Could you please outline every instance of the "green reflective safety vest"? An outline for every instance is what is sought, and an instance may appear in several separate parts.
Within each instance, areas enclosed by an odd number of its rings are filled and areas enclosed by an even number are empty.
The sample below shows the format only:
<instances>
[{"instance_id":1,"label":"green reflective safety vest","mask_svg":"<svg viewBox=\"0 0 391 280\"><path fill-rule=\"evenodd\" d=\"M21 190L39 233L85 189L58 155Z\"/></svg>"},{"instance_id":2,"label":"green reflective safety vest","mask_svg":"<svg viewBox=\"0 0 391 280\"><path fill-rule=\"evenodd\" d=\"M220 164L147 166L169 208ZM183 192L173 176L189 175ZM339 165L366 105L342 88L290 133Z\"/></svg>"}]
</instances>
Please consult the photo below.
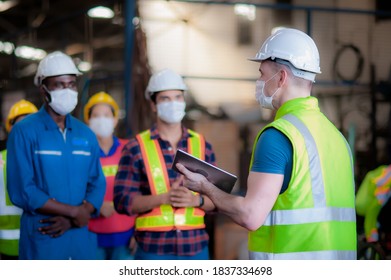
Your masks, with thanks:
<instances>
[{"instance_id":1,"label":"green reflective safety vest","mask_svg":"<svg viewBox=\"0 0 391 280\"><path fill-rule=\"evenodd\" d=\"M6 158L7 154L6 150L1 151L0 166L1 167L0 172L0 253L5 254L11 256L18 256L18 251L20 231L20 218L23 210L13 205L9 198L6 186Z\"/></svg>"},{"instance_id":2,"label":"green reflective safety vest","mask_svg":"<svg viewBox=\"0 0 391 280\"><path fill-rule=\"evenodd\" d=\"M278 110L274 121L261 130L256 140L267 127L274 127L288 137L293 147L293 162L291 178L287 190L279 195L271 211L262 226L257 230L249 233L249 250L251 259L356 259L356 237L355 192L353 169L353 161L347 141L334 125L320 112L317 99L313 97L293 99L283 104ZM251 158L250 171L253 160ZM256 145L255 141L253 155Z\"/></svg>"},{"instance_id":3,"label":"green reflective safety vest","mask_svg":"<svg viewBox=\"0 0 391 280\"><path fill-rule=\"evenodd\" d=\"M356 210L358 215L365 217L364 223L365 238L370 242L374 242L379 240L378 224L378 217L381 210L391 196L391 165L382 165L368 172L359 187L356 197Z\"/></svg>"},{"instance_id":4,"label":"green reflective safety vest","mask_svg":"<svg viewBox=\"0 0 391 280\"><path fill-rule=\"evenodd\" d=\"M171 205L165 204L150 210L152 211L140 215L136 218L135 227L137 231L168 231L176 229L183 230L188 230L205 228L204 219L205 212L199 208L190 207L182 208L173 208ZM141 152L152 194L156 195L168 192L170 185L166 164L159 144L157 139L151 139L150 129L138 134L136 138L140 145ZM189 129L187 130L190 135L188 139L188 152L194 156L203 160L205 159L205 141L203 136Z\"/></svg>"}]
</instances>

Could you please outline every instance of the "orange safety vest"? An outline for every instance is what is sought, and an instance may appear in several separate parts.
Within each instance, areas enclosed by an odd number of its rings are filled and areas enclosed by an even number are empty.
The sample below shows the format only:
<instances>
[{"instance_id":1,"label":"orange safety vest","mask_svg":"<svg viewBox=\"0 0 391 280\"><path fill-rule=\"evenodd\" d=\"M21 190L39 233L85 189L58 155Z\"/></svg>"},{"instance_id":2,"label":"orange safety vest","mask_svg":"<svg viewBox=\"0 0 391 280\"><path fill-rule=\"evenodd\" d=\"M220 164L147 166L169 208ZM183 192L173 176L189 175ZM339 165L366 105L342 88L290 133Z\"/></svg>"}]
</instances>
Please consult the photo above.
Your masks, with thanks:
<instances>
[{"instance_id":1,"label":"orange safety vest","mask_svg":"<svg viewBox=\"0 0 391 280\"><path fill-rule=\"evenodd\" d=\"M88 226L90 231L97 233L115 233L124 232L130 230L134 225L135 220L135 216L129 216L115 212L109 218L101 217L90 219ZM106 180L106 190L104 200L105 201L113 202L114 181L118 168L119 161L121 157L122 150L127 141L122 139L119 139L120 144L117 148L115 153L111 156L107 157L101 157L100 160L103 172L105 176Z\"/></svg>"},{"instance_id":2,"label":"orange safety vest","mask_svg":"<svg viewBox=\"0 0 391 280\"><path fill-rule=\"evenodd\" d=\"M204 219L205 212L199 208L190 207L182 208L175 208L168 204L163 204L147 213L139 215L136 219L136 230L141 231L168 231L176 229L183 230L188 230L205 228ZM145 165L147 176L152 195L158 195L168 192L170 185L166 164L159 144L157 139L151 139L151 133L149 129L140 133L136 137L139 143L143 160ZM187 130L190 135L188 139L188 152L194 156L203 160L205 159L205 141L203 136L189 129Z\"/></svg>"}]
</instances>

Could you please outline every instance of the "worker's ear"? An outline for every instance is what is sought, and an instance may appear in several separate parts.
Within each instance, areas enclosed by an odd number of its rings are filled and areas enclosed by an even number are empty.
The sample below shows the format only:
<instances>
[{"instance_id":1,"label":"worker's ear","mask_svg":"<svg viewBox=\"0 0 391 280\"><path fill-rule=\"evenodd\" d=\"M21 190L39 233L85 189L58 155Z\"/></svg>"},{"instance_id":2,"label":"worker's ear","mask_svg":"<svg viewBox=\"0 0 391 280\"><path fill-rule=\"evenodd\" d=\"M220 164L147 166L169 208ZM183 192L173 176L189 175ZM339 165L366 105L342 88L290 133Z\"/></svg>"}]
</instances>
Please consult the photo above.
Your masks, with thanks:
<instances>
[{"instance_id":1,"label":"worker's ear","mask_svg":"<svg viewBox=\"0 0 391 280\"><path fill-rule=\"evenodd\" d=\"M151 100L150 99L150 104L152 112L156 113L157 111L157 107L156 103Z\"/></svg>"},{"instance_id":2,"label":"worker's ear","mask_svg":"<svg viewBox=\"0 0 391 280\"><path fill-rule=\"evenodd\" d=\"M278 87L282 87L287 81L288 77L288 73L286 69L282 68L280 70L281 76L280 74L280 78L278 82Z\"/></svg>"}]
</instances>

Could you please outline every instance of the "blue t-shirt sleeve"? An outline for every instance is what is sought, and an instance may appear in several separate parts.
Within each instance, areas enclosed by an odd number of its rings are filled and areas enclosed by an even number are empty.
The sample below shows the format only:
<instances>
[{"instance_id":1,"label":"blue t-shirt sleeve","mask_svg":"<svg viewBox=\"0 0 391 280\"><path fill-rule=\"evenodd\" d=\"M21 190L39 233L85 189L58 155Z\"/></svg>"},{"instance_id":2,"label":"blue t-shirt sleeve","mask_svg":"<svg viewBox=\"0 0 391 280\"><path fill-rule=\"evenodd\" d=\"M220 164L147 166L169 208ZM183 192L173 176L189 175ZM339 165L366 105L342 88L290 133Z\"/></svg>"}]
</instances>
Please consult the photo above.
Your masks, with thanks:
<instances>
[{"instance_id":1,"label":"blue t-shirt sleeve","mask_svg":"<svg viewBox=\"0 0 391 280\"><path fill-rule=\"evenodd\" d=\"M250 171L257 172L269 173L278 174L283 174L284 178L283 187L282 185L281 193L287 189L291 176L292 167L293 163L293 150L292 145L289 139L281 132L274 128L268 128L261 134L256 145L254 155L253 164Z\"/></svg>"}]
</instances>

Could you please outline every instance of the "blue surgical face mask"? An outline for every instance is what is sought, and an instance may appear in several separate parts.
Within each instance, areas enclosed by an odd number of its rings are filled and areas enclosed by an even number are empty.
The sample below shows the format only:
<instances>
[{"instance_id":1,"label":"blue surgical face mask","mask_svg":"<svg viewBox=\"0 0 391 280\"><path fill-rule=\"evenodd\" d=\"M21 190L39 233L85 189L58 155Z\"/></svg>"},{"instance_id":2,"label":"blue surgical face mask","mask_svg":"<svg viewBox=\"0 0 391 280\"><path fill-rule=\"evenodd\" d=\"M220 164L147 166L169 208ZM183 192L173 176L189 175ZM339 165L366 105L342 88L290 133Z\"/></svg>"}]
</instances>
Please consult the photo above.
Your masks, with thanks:
<instances>
[{"instance_id":1,"label":"blue surgical face mask","mask_svg":"<svg viewBox=\"0 0 391 280\"><path fill-rule=\"evenodd\" d=\"M268 109L275 109L272 103L274 95L278 92L280 88L276 88L278 89L270 96L266 96L264 93L264 89L267 82L268 82L278 74L278 72L266 81L258 80L256 82L256 86L255 97L262 107Z\"/></svg>"}]
</instances>

